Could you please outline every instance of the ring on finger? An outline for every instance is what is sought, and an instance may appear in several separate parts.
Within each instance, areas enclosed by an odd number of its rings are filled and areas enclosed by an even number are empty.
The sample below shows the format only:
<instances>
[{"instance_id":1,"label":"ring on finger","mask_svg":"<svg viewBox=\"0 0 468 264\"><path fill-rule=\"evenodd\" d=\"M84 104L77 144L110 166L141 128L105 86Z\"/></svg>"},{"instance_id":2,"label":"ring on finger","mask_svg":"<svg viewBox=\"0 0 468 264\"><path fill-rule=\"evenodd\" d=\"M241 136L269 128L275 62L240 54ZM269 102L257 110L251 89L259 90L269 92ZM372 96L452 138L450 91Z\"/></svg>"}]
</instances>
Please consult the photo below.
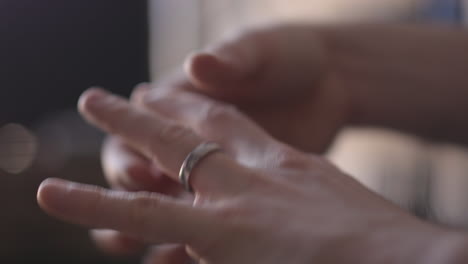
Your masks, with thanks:
<instances>
[{"instance_id":1,"label":"ring on finger","mask_svg":"<svg viewBox=\"0 0 468 264\"><path fill-rule=\"evenodd\" d=\"M193 192L193 189L190 183L190 177L193 170L200 161L207 156L212 153L221 150L221 147L216 143L210 142L206 142L199 145L191 152L188 155L185 159L180 169L179 174L179 179L181 183L188 192Z\"/></svg>"}]
</instances>

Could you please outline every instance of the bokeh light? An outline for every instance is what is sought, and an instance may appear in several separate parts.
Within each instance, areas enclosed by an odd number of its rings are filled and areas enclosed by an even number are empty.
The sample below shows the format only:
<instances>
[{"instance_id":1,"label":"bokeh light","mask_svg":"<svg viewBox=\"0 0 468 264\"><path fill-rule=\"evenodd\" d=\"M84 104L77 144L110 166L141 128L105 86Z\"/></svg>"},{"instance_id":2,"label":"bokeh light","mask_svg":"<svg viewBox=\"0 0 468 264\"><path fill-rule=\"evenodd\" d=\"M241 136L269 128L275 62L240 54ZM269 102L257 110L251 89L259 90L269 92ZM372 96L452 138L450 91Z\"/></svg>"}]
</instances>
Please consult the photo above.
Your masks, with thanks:
<instances>
[{"instance_id":1,"label":"bokeh light","mask_svg":"<svg viewBox=\"0 0 468 264\"><path fill-rule=\"evenodd\" d=\"M6 172L12 174L19 174L29 168L35 159L37 151L37 141L34 135L30 131L20 124L8 124L0 128L0 168Z\"/></svg>"}]
</instances>

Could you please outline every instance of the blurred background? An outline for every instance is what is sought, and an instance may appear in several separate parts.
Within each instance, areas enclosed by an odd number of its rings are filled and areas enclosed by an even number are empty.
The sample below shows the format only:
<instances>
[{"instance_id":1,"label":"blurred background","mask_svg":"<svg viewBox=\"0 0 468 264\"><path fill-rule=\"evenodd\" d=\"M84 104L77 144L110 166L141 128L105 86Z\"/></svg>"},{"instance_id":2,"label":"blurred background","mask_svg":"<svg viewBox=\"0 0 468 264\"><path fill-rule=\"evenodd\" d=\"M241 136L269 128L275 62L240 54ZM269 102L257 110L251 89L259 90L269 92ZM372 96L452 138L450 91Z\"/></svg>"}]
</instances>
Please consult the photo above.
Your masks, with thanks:
<instances>
[{"instance_id":1,"label":"blurred background","mask_svg":"<svg viewBox=\"0 0 468 264\"><path fill-rule=\"evenodd\" d=\"M464 24L464 1L448 0L324 0L197 0L189 1L155 0L148 1L100 0L61 1L57 0L0 0L0 199L1 203L0 224L0 263L137 263L138 259L115 259L100 254L89 240L86 230L51 219L39 210L35 199L36 189L42 180L49 177L59 177L81 182L105 185L99 162L99 150L103 135L85 124L75 111L75 104L80 93L90 86L102 86L119 94L128 95L136 83L160 79L179 66L188 52L198 49L232 31L254 25L279 22L340 23L367 21L395 23L443 23L458 27ZM331 159L371 188L420 217L452 226L468 227L468 209L465 202L468 198L467 155L464 150L454 146L427 143L419 139L389 131L352 129L344 131L328 154Z\"/></svg>"}]
</instances>

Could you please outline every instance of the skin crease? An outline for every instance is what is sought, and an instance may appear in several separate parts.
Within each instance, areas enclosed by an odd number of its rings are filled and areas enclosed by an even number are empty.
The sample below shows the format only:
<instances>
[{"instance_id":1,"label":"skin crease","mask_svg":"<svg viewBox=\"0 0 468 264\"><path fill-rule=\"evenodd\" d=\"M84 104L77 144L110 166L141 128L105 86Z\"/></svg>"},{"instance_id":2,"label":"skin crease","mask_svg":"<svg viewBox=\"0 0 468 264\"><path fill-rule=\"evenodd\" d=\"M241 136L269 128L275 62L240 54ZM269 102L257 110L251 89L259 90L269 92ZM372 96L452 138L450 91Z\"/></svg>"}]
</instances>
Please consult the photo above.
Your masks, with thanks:
<instances>
[{"instance_id":1,"label":"skin crease","mask_svg":"<svg viewBox=\"0 0 468 264\"><path fill-rule=\"evenodd\" d=\"M138 193L114 191L57 180L48 180L41 185L38 195L39 205L49 213L64 220L91 227L114 229L149 243L177 243L186 244L192 257L201 263L233 264L238 263L341 263L350 261L354 263L449 263L446 254L454 250L463 240L456 234L419 221L368 190L325 160L317 156L303 153L275 140L240 113L227 106L199 95L185 93L173 98L165 98L173 103L161 105L177 120L194 124L215 126L219 133L235 130L239 132L240 141L257 142L253 144L238 145L238 141L227 138L220 143L227 153L217 152L205 158L193 172L191 183L195 191L194 202L143 192ZM90 90L80 100L80 110L88 121L106 131L125 140L135 149L157 164L170 177L176 180L178 166L187 151L207 139L202 139L193 131L166 118L155 109L150 113L131 105L124 99L109 94L101 90ZM217 109L215 120L227 120L219 124L194 112L183 104ZM253 151L262 153L255 162L249 162L250 166L243 166L242 156ZM132 129L135 124L142 124L142 130ZM168 105L179 106L175 108L167 109ZM168 154L167 149L173 149L173 153ZM448 243L451 247L443 248ZM390 249L391 255L385 253Z\"/></svg>"},{"instance_id":2,"label":"skin crease","mask_svg":"<svg viewBox=\"0 0 468 264\"><path fill-rule=\"evenodd\" d=\"M175 120L173 105L183 108L194 109L195 105L175 103L173 97L184 91L194 91L233 104L255 121L273 137L304 151L320 152L326 149L336 133L344 126L352 124L385 126L436 138L444 138L464 143L465 138L430 127L416 116L429 114L437 101L437 109L447 109L446 116L439 117L447 125L460 123L458 117L462 109L453 106L462 96L466 82L463 64L465 35L453 30L424 28L405 26L366 25L329 27L322 27L303 25L288 25L253 30L245 32L189 57L185 65L185 73L181 72L159 84L155 90L148 90L148 85L142 85L135 90L132 102L137 106ZM132 149L119 138L110 138L104 148L103 163L109 183L116 189L135 191L143 190L161 193L192 201L193 197L183 192L178 184L164 173L149 159ZM231 156L236 156L238 162L249 168L257 166L270 167L278 163L282 153L268 161L266 152L252 150L249 146L259 141L261 137L249 141L230 130L219 133L218 126L189 120L209 119L218 112L210 107L205 107L201 118L185 118L181 123L187 124L202 137L221 142L227 135L248 150L241 155L233 149L226 149ZM113 234L114 239L109 240L109 231L93 231L93 237L102 248L113 253L130 253L136 249L141 250L141 244L117 233ZM183 250L163 246L150 253L157 259L164 259L166 263L183 263ZM431 53L433 60L452 65L451 71L437 74L438 64L419 59ZM408 91L423 88L428 92L420 101L409 100ZM117 247L119 239L125 241L128 251ZM447 82L455 90L448 92L445 85L434 85ZM426 81L420 81L420 75L430 71ZM387 39L402 38L406 40L397 44ZM396 80L404 80L396 86L387 87ZM443 95L454 95L441 97L439 86L444 88ZM431 38L445 40L431 43ZM279 153L270 149L267 153ZM448 80L439 80L442 75ZM223 121L216 119L213 124Z\"/></svg>"}]
</instances>

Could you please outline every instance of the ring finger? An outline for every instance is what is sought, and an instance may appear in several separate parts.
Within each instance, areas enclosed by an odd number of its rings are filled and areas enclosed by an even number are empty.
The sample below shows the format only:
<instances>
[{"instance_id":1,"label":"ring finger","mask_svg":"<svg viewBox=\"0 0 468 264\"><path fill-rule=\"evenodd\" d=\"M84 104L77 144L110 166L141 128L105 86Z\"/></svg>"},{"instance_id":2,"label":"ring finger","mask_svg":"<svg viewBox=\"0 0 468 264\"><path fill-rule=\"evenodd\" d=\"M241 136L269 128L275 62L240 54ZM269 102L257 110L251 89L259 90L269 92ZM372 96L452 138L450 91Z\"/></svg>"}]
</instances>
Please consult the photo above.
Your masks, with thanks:
<instances>
[{"instance_id":1,"label":"ring finger","mask_svg":"<svg viewBox=\"0 0 468 264\"><path fill-rule=\"evenodd\" d=\"M100 89L91 89L81 97L79 107L81 112L89 121L107 132L120 138L151 160L165 173L174 180L178 180L178 172L181 165L189 153L204 141L190 130L173 122L166 120L156 113L148 113L129 104L127 100L110 94ZM213 195L220 193L226 194L232 192L236 193L242 190L249 181L247 173L242 173L243 168L221 152L216 152L200 162L193 172L191 184L197 193L209 193ZM244 177L237 176L244 175Z\"/></svg>"}]
</instances>

